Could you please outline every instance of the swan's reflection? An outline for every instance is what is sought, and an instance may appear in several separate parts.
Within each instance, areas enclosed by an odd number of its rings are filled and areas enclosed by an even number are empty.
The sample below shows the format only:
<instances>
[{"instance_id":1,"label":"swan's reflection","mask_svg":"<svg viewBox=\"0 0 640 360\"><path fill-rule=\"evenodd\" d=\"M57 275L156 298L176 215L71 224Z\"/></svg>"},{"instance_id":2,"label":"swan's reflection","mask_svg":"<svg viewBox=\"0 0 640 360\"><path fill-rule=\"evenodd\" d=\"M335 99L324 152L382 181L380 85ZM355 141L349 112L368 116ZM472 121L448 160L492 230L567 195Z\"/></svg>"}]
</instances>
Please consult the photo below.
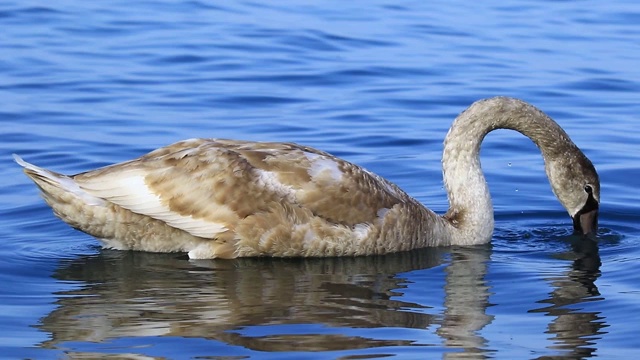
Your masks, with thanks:
<instances>
[{"instance_id":1,"label":"swan's reflection","mask_svg":"<svg viewBox=\"0 0 640 360\"><path fill-rule=\"evenodd\" d=\"M51 334L51 339L42 345L48 348L69 348L74 342L104 342L116 339L156 336L209 339L257 351L318 351L399 346L439 346L448 349L447 357L482 358L492 354L481 331L494 317L487 314L490 292L486 277L491 251L489 246L466 248L434 248L376 257L305 259L246 259L192 262L175 255L103 250L95 256L83 257L63 263L54 275L57 279L81 283L78 289L58 294L57 308L42 320L40 327ZM567 276L551 282L556 289L547 301L553 305L540 310L556 317L549 326L560 348L581 349L602 326L596 314L568 311L562 304L580 302L597 290L592 280L587 283L583 266L596 265L596 274L599 264L583 257L574 261L575 267ZM376 336L364 330L375 328L420 329L433 338L419 339L393 335L393 330L386 330L385 336ZM434 286L432 300L405 295L422 291L429 286ZM428 276L426 281L415 282L415 275ZM444 279L444 310L441 294Z\"/></svg>"},{"instance_id":2,"label":"swan's reflection","mask_svg":"<svg viewBox=\"0 0 640 360\"><path fill-rule=\"evenodd\" d=\"M444 339L446 346L451 348L462 349L462 352L447 353L445 358L482 358L481 354L486 352L486 341L478 332L493 320L493 316L486 314L486 310L489 305L489 288L486 281L487 265L490 255L490 247L457 248L451 253L452 258L450 263L445 270L446 274L445 293L445 307L443 323L437 333Z\"/></svg>"},{"instance_id":3,"label":"swan's reflection","mask_svg":"<svg viewBox=\"0 0 640 360\"><path fill-rule=\"evenodd\" d=\"M596 350L595 341L605 332L601 330L607 326L603 318L596 312L584 311L575 305L592 301L602 301L601 296L595 282L600 275L600 267L601 263L597 242L591 239L575 238L572 243L572 251L565 253L562 257L573 259L572 267L561 276L550 278L548 280L554 288L549 297L538 302L549 305L530 311L544 313L554 317L548 326L548 333L553 334L550 338L555 344L549 348L560 350L563 355L572 358L583 358L593 356Z\"/></svg>"},{"instance_id":4,"label":"swan's reflection","mask_svg":"<svg viewBox=\"0 0 640 360\"><path fill-rule=\"evenodd\" d=\"M463 349L480 347L486 342L475 333L491 320L484 313L488 296L486 285L480 280L489 257L489 249L485 247L463 250L446 248L428 249L376 257L310 259L241 259L229 261L205 261L191 262L172 255L131 252L102 251L96 256L84 257L63 264L54 276L63 281L80 281L84 286L80 289L59 294L58 308L42 320L42 328L52 334L52 339L43 345L50 348L74 341L98 342L123 337L158 336L196 337L216 340L254 350L273 351L291 351L336 350L414 344L416 339L391 340L345 335L354 331L329 331L325 334L308 333L284 335L276 330L266 336L244 336L242 329L287 324L296 326L301 331L319 324L328 328L404 328L425 329L435 326L445 341L445 345ZM403 291L413 283L406 276L409 272L444 265L450 261L446 269L445 304L446 310L443 314L427 305L403 300ZM442 277L439 268L434 277Z\"/></svg>"}]
</instances>

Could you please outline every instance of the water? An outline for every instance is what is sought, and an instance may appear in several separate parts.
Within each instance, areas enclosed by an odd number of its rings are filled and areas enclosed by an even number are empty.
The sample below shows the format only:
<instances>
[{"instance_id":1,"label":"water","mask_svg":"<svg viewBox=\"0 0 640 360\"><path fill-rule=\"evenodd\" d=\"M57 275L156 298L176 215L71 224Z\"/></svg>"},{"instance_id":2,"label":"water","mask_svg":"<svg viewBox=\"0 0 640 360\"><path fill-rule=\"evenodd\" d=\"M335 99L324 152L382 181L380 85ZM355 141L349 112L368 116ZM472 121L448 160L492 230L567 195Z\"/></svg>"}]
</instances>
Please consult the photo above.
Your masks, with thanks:
<instances>
[{"instance_id":1,"label":"water","mask_svg":"<svg viewBox=\"0 0 640 360\"><path fill-rule=\"evenodd\" d=\"M453 358L632 357L640 355L636 314L640 311L637 180L640 176L637 116L640 111L640 5L633 1L521 2L514 6L498 2L336 2L128 2L114 0L98 2L6 1L0 5L0 179L0 357L55 359L109 356L124 358L344 358ZM74 173L133 158L162 145L196 136L299 142L334 153L390 179L438 213L448 209L440 175L441 142L453 118L475 100L495 95L518 96L536 105L556 119L595 163L603 182L599 243L579 243L570 237L571 221L551 193L538 151L527 139L508 131L490 133L483 146L482 160L494 200L497 227L491 246L428 249L380 257L333 259L243 259L235 261L187 261L183 256L100 250L95 239L73 230L55 218L10 156L14 152L37 164L63 172Z\"/></svg>"}]
</instances>

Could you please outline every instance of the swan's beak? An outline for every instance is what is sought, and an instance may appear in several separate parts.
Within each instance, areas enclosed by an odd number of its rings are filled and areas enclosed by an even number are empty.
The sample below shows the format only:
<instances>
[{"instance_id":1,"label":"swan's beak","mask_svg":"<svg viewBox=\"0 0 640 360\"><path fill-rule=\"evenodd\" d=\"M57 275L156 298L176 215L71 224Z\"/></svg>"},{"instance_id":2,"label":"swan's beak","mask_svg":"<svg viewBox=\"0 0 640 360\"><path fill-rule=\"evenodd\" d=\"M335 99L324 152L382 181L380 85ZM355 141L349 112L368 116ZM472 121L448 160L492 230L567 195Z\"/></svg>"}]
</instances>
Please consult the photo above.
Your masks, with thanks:
<instances>
[{"instance_id":1,"label":"swan's beak","mask_svg":"<svg viewBox=\"0 0 640 360\"><path fill-rule=\"evenodd\" d=\"M595 238L597 233L598 227L598 208L577 214L574 220L574 230L581 235L587 236L588 237Z\"/></svg>"},{"instance_id":2,"label":"swan's beak","mask_svg":"<svg viewBox=\"0 0 640 360\"><path fill-rule=\"evenodd\" d=\"M590 186L585 188L588 194L588 197L584 205L573 217L574 232L575 234L595 239L597 234L598 226L598 220L599 202L595 199Z\"/></svg>"}]
</instances>

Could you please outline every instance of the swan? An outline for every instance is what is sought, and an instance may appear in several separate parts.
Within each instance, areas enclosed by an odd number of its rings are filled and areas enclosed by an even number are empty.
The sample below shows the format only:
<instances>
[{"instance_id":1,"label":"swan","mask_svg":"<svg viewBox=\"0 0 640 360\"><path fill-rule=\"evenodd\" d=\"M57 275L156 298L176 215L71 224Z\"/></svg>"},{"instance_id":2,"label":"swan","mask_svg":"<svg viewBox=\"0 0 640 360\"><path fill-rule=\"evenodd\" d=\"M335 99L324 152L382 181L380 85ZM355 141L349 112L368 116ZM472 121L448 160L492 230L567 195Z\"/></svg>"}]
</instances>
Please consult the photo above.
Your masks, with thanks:
<instances>
[{"instance_id":1,"label":"swan","mask_svg":"<svg viewBox=\"0 0 640 360\"><path fill-rule=\"evenodd\" d=\"M292 143L258 142L217 139L188 139L156 150L136 159L71 176L67 176L35 166L14 155L16 161L41 190L43 198L52 208L55 214L71 226L99 239L105 248L159 252L185 252L193 259L250 257L257 256L292 257L348 256L382 254L432 246L467 245L483 244L491 241L494 225L492 202L479 159L480 144L487 133L500 128L515 130L530 138L541 151L552 190L572 219L575 233L592 237L597 232L600 195L599 177L592 163L554 120L532 105L514 98L496 97L475 102L455 119L445 139L442 161L444 183L450 206L442 217L425 207L394 184L363 168L317 149Z\"/></svg>"}]
</instances>

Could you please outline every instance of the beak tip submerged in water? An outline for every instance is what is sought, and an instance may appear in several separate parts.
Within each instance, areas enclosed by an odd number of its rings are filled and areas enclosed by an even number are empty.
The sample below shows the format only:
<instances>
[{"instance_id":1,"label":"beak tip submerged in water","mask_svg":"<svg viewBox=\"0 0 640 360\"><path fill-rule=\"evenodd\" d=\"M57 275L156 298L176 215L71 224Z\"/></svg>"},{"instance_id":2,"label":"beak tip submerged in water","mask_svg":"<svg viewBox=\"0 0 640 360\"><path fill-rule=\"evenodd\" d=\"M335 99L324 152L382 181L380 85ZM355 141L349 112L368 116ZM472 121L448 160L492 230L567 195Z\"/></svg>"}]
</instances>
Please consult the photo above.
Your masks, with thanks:
<instances>
[{"instance_id":1,"label":"beak tip submerged in water","mask_svg":"<svg viewBox=\"0 0 640 360\"><path fill-rule=\"evenodd\" d=\"M598 226L598 208L587 211L577 214L574 218L574 232L579 235L595 239L597 234Z\"/></svg>"}]
</instances>

